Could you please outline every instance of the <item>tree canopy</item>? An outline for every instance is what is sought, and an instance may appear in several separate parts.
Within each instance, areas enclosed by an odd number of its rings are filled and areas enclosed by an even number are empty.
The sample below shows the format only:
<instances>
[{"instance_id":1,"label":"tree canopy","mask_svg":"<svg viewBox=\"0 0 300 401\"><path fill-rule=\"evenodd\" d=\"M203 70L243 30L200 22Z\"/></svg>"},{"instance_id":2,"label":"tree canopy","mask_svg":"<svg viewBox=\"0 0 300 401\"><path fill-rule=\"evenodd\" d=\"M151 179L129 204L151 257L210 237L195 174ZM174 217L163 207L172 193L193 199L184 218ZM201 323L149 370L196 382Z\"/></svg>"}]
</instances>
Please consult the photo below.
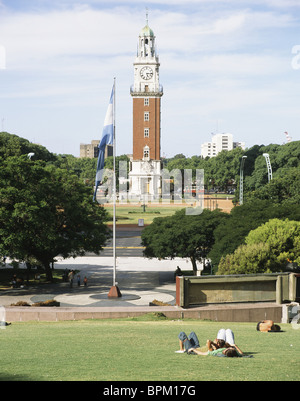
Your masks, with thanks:
<instances>
[{"instance_id":1,"label":"tree canopy","mask_svg":"<svg viewBox=\"0 0 300 401\"><path fill-rule=\"evenodd\" d=\"M274 218L300 221L300 209L298 205L294 204L285 204L283 205L274 203L270 200L264 200L254 199L240 206L237 206L231 210L228 219L224 220L216 229L214 233L215 237L215 242L209 254L209 256L216 267L219 264L221 257L234 252L240 245L245 244L245 239L251 230L254 230L262 224Z\"/></svg>"},{"instance_id":2,"label":"tree canopy","mask_svg":"<svg viewBox=\"0 0 300 401\"><path fill-rule=\"evenodd\" d=\"M263 156L264 152L269 154L273 175L272 185L276 185L276 181L284 180L291 175L295 175L295 170L299 171L300 163L300 141L294 141L283 145L271 144L267 146L263 145L255 145L248 149L244 150L237 148L230 151L222 151L215 157L203 159L201 156L193 156L188 158L181 154L176 155L172 158L164 159L164 167L169 169L169 171L177 169L204 169L205 189L216 188L225 191L228 186L236 187L235 197L235 201L239 202L239 190L240 170L241 160L242 156L247 156L244 166L244 203L256 196L264 200L268 193L268 175L265 157ZM285 195L285 200L292 199L299 196L299 185L290 191L291 180L286 182ZM260 190L264 191L264 194L258 194ZM276 200L281 201L279 196ZM254 195L252 191L257 191ZM278 185L281 185L279 181Z\"/></svg>"},{"instance_id":3,"label":"tree canopy","mask_svg":"<svg viewBox=\"0 0 300 401\"><path fill-rule=\"evenodd\" d=\"M248 200L258 199L262 199L269 200L277 204L291 204L300 205L300 171L299 167L292 167L285 169L281 169L271 181L253 191L254 192L248 192Z\"/></svg>"},{"instance_id":4,"label":"tree canopy","mask_svg":"<svg viewBox=\"0 0 300 401\"><path fill-rule=\"evenodd\" d=\"M13 156L17 156L26 155L30 153L34 153L34 160L52 161L56 160L56 156L50 152L44 147L40 145L32 143L29 141L16 135L10 134L6 132L0 132L0 158L6 159L8 157Z\"/></svg>"},{"instance_id":5,"label":"tree canopy","mask_svg":"<svg viewBox=\"0 0 300 401\"><path fill-rule=\"evenodd\" d=\"M67 170L55 166L55 158L49 157L50 161L29 159L27 155L28 149L27 147L24 154L11 155L0 158L1 165L0 174L0 254L30 263L42 265L46 271L48 279L51 279L50 263L58 256L65 258L84 254L89 251L99 253L109 235L109 230L104 223L107 219L107 212L101 207L92 201L92 190L84 185L75 174Z\"/></svg>"},{"instance_id":6,"label":"tree canopy","mask_svg":"<svg viewBox=\"0 0 300 401\"><path fill-rule=\"evenodd\" d=\"M218 274L239 274L254 273L277 272L284 271L288 262L293 262L300 263L300 221L272 219L266 223L261 225L254 230L251 230L245 239L245 244L240 245L233 253L222 257L219 265Z\"/></svg>"},{"instance_id":7,"label":"tree canopy","mask_svg":"<svg viewBox=\"0 0 300 401\"><path fill-rule=\"evenodd\" d=\"M173 172L185 169L204 169L205 189L216 188L225 190L229 187L236 187L235 202L239 200L240 165L242 156L247 156L244 166L244 204L233 208L229 214L204 210L200 216L188 216L182 211L171 218L155 219L152 225L144 229L142 240L146 247L145 255L149 257L172 258L177 256L190 258L195 271L196 261L209 257L215 267L219 265L221 258L236 253L249 252L249 258L262 258L270 253L270 245L258 243L246 243L246 237L253 230L272 219L300 221L300 141L295 141L282 145L256 145L249 149L243 150L239 148L219 153L216 157L204 159L196 155L189 158L180 153L172 158L163 160L164 167ZM106 212L92 201L92 189L94 184L97 159L77 158L71 155L54 155L42 146L34 144L17 136L2 132L0 136L0 254L6 254L27 261L34 260L46 267L59 254L64 257L80 255L89 250L98 252L104 244L108 233L105 227ZM274 178L269 183L264 153L269 153ZM104 167L112 169L112 157L107 157ZM124 155L117 158L116 168L120 160L130 160ZM34 153L32 159L27 158L29 153Z\"/></svg>"},{"instance_id":8,"label":"tree canopy","mask_svg":"<svg viewBox=\"0 0 300 401\"><path fill-rule=\"evenodd\" d=\"M142 243L145 247L144 255L150 258L154 257L163 259L168 258L172 259L176 257L189 258L192 264L195 273L197 270L197 261L203 261L207 256L214 243L214 230L222 221L227 219L228 215L218 210L211 211L206 208L200 215L188 215L184 209L177 212L172 216L161 218L155 218L152 224L146 227L142 233Z\"/></svg>"}]
</instances>

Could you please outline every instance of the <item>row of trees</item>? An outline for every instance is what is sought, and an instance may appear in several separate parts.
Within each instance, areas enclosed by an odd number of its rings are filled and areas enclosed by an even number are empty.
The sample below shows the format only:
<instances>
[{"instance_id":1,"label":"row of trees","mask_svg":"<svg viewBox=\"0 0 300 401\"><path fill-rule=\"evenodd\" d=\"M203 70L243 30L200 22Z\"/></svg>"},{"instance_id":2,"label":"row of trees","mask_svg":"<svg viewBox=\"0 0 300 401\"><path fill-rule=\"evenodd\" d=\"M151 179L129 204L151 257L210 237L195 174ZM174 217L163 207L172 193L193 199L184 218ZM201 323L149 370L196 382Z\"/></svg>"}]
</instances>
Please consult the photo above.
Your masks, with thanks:
<instances>
[{"instance_id":1,"label":"row of trees","mask_svg":"<svg viewBox=\"0 0 300 401\"><path fill-rule=\"evenodd\" d=\"M181 153L170 159L164 160L165 167L170 171L174 169L204 169L206 189L217 188L225 190L230 186L236 187L235 201L238 205L239 195L240 165L242 156L247 156L244 167L244 205L233 208L230 214L214 211L204 210L202 214L197 216L188 216L182 211L164 220L158 218L142 233L142 240L145 247L145 255L149 257L171 258L178 257L190 258L194 272L196 269L196 262L211 259L215 272L220 274L256 273L282 271L286 269L288 260L300 264L300 234L299 230L300 212L300 140L283 145L255 146L244 151L239 148L229 152L223 151L213 158L204 159L199 156L187 158ZM264 153L268 153L271 161L273 177L269 183Z\"/></svg>"},{"instance_id":2,"label":"row of trees","mask_svg":"<svg viewBox=\"0 0 300 401\"><path fill-rule=\"evenodd\" d=\"M171 171L189 169L193 170L200 169L204 169L204 185L207 190L217 188L223 191L227 192L228 188L235 188L235 203L239 202L239 190L240 170L241 160L242 156L247 156L244 167L244 202L254 199L272 199L273 202L280 203L284 202L293 203L299 203L300 169L300 140L282 145L271 145L267 146L261 145L256 145L249 149L243 150L239 148L229 151L224 151L218 154L216 157L203 159L201 156L194 156L187 158L182 153L168 159L163 159L163 167ZM56 162L62 167L74 172L85 184L92 187L94 184L96 164L98 160L85 158L80 159L70 155L58 156ZM273 178L268 184L268 177L266 163L263 153L269 153L273 172ZM113 162L112 157L108 157L105 162L105 167L112 170ZM119 160L124 160L128 162L129 169L129 159L125 154L117 157L116 164L117 168Z\"/></svg>"},{"instance_id":3,"label":"row of trees","mask_svg":"<svg viewBox=\"0 0 300 401\"><path fill-rule=\"evenodd\" d=\"M106 225L107 215L104 209L92 201L93 192L91 188L83 184L73 170L63 168L64 158L55 156L41 146L32 144L24 139L5 133L0 133L0 255L9 256L17 260L26 262L28 266L37 265L44 266L48 280L52 279L51 265L58 255L63 258L83 255L87 252L99 253L109 236L109 231ZM28 153L34 153L33 157L29 158Z\"/></svg>"},{"instance_id":4,"label":"row of trees","mask_svg":"<svg viewBox=\"0 0 300 401\"><path fill-rule=\"evenodd\" d=\"M300 210L299 205L289 204L283 205L275 204L267 200L256 200L234 208L230 214L216 210L212 211L205 209L201 215L187 215L183 209L169 217L154 219L153 223L144 229L142 233L142 242L145 247L145 256L151 258L172 258L179 257L191 259L193 271L197 271L197 263L207 259L212 261L214 272L220 274L255 273L284 271L289 260L300 264Z\"/></svg>"},{"instance_id":5,"label":"row of trees","mask_svg":"<svg viewBox=\"0 0 300 401\"><path fill-rule=\"evenodd\" d=\"M205 189L217 188L226 192L228 188L236 188L234 201L238 204L239 198L240 165L242 156L247 156L244 167L244 202L254 199L271 199L276 203L286 202L291 203L299 203L300 169L300 141L296 141L281 145L257 145L245 150L238 148L231 151L223 151L215 157L204 159L200 156L185 157L182 153L170 158L163 159L163 167L171 171L189 169L193 170L204 169ZM97 158L77 158L71 155L53 155L44 148L30 144L31 151L36 153L38 159L51 160L55 165L65 169L79 177L84 184L93 188L97 162ZM3 151L4 155L14 155L17 147L19 154L25 154L26 140L7 134L9 138L8 142L9 146ZM269 184L264 153L269 153L273 172L273 178ZM105 168L113 169L113 157L108 157L105 161ZM125 155L117 156L116 167L121 159L127 161L129 166L129 158ZM1 137L0 139L0 156L1 152Z\"/></svg>"},{"instance_id":6,"label":"row of trees","mask_svg":"<svg viewBox=\"0 0 300 401\"><path fill-rule=\"evenodd\" d=\"M235 193L235 201L238 202L239 196L240 164L242 156L247 156L244 167L244 201L257 198L262 199L273 199L273 202L280 202L285 201L295 203L299 203L299 194L298 190L300 182L300 141L296 141L281 145L272 144L267 146L261 145L257 145L245 150L238 148L231 151L223 151L215 157L203 159L199 156L194 156L187 158L182 154L178 154L172 158L164 160L164 164L170 171L174 169L204 169L205 185L206 189L217 188L226 191L228 187L234 187L238 190ZM266 163L263 153L269 153L273 174L273 178L269 185Z\"/></svg>"},{"instance_id":7,"label":"row of trees","mask_svg":"<svg viewBox=\"0 0 300 401\"><path fill-rule=\"evenodd\" d=\"M233 208L230 214L205 210L199 215L186 215L185 210L180 211L171 217L155 219L152 225L145 228L142 238L146 256L162 258L171 257L190 257L194 271L198 262L208 258L213 262L214 270L223 273L237 272L240 264L243 271L249 271L245 264L239 262L242 256L249 259L248 254L260 258L263 253L265 258L256 263L251 262L252 270L258 271L262 268L271 270L284 270L287 259L299 262L299 232L297 228L289 230L285 237L295 238L281 242L286 244L284 250L276 249L266 239L255 242L248 238L249 233L273 219L272 226L275 231L268 231L270 237L279 230L283 220L289 219L282 224L288 228L291 220L295 228L300 220L299 199L300 178L299 171L300 141L281 145L257 146L245 151L238 149L228 152L221 152L217 157L205 160L197 156L186 158L182 155L178 155L171 159L164 160L165 166L170 171L174 169L204 169L207 188L211 186L226 187L229 183L238 182L241 156L247 155L244 172L245 182L244 205ZM8 133L0 133L0 255L7 255L30 264L39 264L45 267L49 279L51 279L50 265L58 255L65 257L81 255L88 251L99 253L109 235L105 222L108 218L105 210L92 202L92 196L96 166L96 159L79 159L69 155L54 155L45 148ZM273 170L273 179L268 183L265 160L262 153L269 153ZM111 168L112 161L109 157L106 161L106 167ZM120 156L120 160L128 160L126 156ZM34 157L28 158L28 153L34 153Z\"/></svg>"}]
</instances>

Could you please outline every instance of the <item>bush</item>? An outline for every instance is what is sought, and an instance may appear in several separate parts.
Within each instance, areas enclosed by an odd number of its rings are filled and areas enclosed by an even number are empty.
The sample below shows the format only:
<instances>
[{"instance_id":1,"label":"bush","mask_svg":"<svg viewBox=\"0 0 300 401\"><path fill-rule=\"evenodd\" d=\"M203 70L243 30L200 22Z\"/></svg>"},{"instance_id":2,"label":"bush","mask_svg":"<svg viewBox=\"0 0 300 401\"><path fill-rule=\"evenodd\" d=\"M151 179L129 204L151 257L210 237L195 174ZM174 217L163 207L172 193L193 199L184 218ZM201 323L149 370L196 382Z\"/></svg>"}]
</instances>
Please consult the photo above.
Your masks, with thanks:
<instances>
[{"instance_id":1,"label":"bush","mask_svg":"<svg viewBox=\"0 0 300 401\"><path fill-rule=\"evenodd\" d=\"M59 307L60 305L60 303L56 301L54 299L52 300L43 301L32 304L33 307L49 307L54 306Z\"/></svg>"},{"instance_id":2,"label":"bush","mask_svg":"<svg viewBox=\"0 0 300 401\"><path fill-rule=\"evenodd\" d=\"M300 222L296 221L275 219L271 219L267 223L263 224L254 230L250 231L245 240L246 244L238 247L233 253L221 258L218 269L218 274L249 274L278 272L286 270L287 261L300 262Z\"/></svg>"},{"instance_id":3,"label":"bush","mask_svg":"<svg viewBox=\"0 0 300 401\"><path fill-rule=\"evenodd\" d=\"M239 246L234 253L221 258L218 269L218 274L251 274L271 272L270 266L270 262L269 258L270 248L268 244L262 243L257 244L245 245Z\"/></svg>"},{"instance_id":4,"label":"bush","mask_svg":"<svg viewBox=\"0 0 300 401\"><path fill-rule=\"evenodd\" d=\"M48 307L54 306L59 307L60 305L60 303L56 301L53 299L54 300L50 300L38 302L34 303L31 305L28 303L24 301L18 301L17 303L13 304L10 305L12 306L28 306L39 307L43 306Z\"/></svg>"},{"instance_id":5,"label":"bush","mask_svg":"<svg viewBox=\"0 0 300 401\"><path fill-rule=\"evenodd\" d=\"M17 303L9 305L12 306L31 306L30 304L24 301L18 301Z\"/></svg>"}]
</instances>

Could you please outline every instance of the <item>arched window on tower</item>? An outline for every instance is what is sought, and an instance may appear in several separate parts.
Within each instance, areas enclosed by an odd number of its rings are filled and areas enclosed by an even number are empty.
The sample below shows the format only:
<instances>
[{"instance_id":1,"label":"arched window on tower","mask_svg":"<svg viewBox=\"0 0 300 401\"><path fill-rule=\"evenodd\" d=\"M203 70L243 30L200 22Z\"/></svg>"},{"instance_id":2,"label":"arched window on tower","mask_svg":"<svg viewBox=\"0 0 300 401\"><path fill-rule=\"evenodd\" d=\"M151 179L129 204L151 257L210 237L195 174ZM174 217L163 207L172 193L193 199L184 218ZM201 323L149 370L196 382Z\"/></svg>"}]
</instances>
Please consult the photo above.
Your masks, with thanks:
<instances>
[{"instance_id":1,"label":"arched window on tower","mask_svg":"<svg viewBox=\"0 0 300 401\"><path fill-rule=\"evenodd\" d=\"M143 160L148 160L146 161L150 160L150 150L148 146L145 146L143 150Z\"/></svg>"}]
</instances>

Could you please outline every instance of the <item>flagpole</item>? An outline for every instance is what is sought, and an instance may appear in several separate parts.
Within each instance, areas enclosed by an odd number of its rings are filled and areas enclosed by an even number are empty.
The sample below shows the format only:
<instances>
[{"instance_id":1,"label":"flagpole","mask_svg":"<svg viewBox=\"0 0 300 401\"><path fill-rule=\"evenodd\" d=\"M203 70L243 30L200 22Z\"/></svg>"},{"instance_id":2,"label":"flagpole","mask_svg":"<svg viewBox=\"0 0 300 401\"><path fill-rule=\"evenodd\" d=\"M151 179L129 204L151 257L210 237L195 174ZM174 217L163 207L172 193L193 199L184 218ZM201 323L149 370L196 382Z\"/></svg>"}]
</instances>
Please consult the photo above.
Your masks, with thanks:
<instances>
[{"instance_id":1,"label":"flagpole","mask_svg":"<svg viewBox=\"0 0 300 401\"><path fill-rule=\"evenodd\" d=\"M108 298L114 298L121 297L122 295L117 285L116 280L116 134L115 136L116 129L115 120L116 100L115 102L116 96L116 78L114 78L114 85L113 108L113 285L110 290L108 294Z\"/></svg>"},{"instance_id":2,"label":"flagpole","mask_svg":"<svg viewBox=\"0 0 300 401\"><path fill-rule=\"evenodd\" d=\"M115 134L116 130L115 121L116 103L115 98L116 100L116 78L114 78L114 91L113 112L113 117L114 115L113 122L113 286L116 286L116 136Z\"/></svg>"}]
</instances>

